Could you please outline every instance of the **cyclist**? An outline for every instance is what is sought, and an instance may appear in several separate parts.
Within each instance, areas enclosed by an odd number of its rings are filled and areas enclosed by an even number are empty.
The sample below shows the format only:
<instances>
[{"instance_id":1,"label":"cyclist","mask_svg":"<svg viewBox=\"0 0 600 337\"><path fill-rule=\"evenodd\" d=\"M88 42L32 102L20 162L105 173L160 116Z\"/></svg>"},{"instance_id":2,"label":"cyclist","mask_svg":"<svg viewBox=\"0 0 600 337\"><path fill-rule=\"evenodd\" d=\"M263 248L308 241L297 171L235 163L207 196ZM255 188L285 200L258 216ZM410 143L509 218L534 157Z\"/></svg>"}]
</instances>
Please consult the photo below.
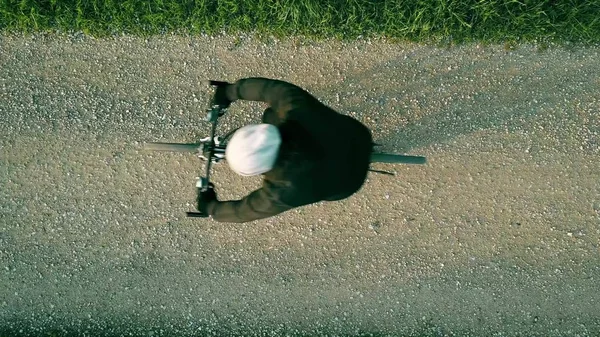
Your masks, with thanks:
<instances>
[{"instance_id":1,"label":"cyclist","mask_svg":"<svg viewBox=\"0 0 600 337\"><path fill-rule=\"evenodd\" d=\"M354 118L341 114L326 106L309 93L296 85L280 80L258 77L240 79L234 83L224 82L216 88L214 102L225 107L237 100L261 101L269 104L262 117L262 123L244 126L235 132L228 143L226 150L226 160L232 170L243 176L263 175L263 186L239 200L219 201L213 186L198 196L198 210L208 214L216 221L241 223L270 217L294 208L322 201L334 201L347 198L359 190L365 181L368 172L373 144L370 130Z\"/></svg>"}]
</instances>

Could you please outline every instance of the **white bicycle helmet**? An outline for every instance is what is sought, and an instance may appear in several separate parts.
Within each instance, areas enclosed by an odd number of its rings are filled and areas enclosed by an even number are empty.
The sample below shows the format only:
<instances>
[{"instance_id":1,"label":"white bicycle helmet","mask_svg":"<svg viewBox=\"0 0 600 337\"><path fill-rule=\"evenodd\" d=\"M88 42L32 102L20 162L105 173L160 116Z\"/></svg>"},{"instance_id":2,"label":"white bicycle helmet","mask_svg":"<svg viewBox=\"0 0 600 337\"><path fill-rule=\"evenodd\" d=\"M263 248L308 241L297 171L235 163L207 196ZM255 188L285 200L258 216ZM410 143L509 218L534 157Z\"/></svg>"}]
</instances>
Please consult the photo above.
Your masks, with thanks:
<instances>
[{"instance_id":1,"label":"white bicycle helmet","mask_svg":"<svg viewBox=\"0 0 600 337\"><path fill-rule=\"evenodd\" d=\"M227 144L225 156L226 160L233 171L243 176L253 176L265 173L272 169L276 161L281 141L281 136L277 127L270 124L253 124L242 127L235 132Z\"/></svg>"}]
</instances>

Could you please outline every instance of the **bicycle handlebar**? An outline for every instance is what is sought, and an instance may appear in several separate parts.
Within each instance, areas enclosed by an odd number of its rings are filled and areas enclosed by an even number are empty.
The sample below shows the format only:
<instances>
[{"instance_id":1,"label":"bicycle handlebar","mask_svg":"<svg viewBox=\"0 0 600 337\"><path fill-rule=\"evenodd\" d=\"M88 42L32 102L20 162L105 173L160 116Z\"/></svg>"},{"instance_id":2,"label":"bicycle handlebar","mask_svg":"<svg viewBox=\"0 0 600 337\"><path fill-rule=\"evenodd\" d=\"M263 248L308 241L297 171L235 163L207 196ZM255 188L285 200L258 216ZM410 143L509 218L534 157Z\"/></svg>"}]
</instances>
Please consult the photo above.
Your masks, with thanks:
<instances>
[{"instance_id":1,"label":"bicycle handlebar","mask_svg":"<svg viewBox=\"0 0 600 337\"><path fill-rule=\"evenodd\" d=\"M208 214L200 212L193 212L187 211L189 212L186 212L187 217L196 217L205 218L209 216Z\"/></svg>"},{"instance_id":2,"label":"bicycle handlebar","mask_svg":"<svg viewBox=\"0 0 600 337\"><path fill-rule=\"evenodd\" d=\"M211 130L209 154L207 159L206 166L205 177L199 177L196 185L197 195L197 201L201 195L200 194L213 187L209 180L211 164L214 153L215 144L214 140L218 117L221 117L224 113L225 107L221 106L214 106L214 105L208 109L207 121L212 123ZM186 212L187 217L208 217L208 214L198 211L196 212ZM209 80L210 85L217 87L229 84L226 82Z\"/></svg>"},{"instance_id":3,"label":"bicycle handlebar","mask_svg":"<svg viewBox=\"0 0 600 337\"><path fill-rule=\"evenodd\" d=\"M210 85L217 86L217 87L220 86L228 85L230 83L222 81L211 80L209 81Z\"/></svg>"}]
</instances>

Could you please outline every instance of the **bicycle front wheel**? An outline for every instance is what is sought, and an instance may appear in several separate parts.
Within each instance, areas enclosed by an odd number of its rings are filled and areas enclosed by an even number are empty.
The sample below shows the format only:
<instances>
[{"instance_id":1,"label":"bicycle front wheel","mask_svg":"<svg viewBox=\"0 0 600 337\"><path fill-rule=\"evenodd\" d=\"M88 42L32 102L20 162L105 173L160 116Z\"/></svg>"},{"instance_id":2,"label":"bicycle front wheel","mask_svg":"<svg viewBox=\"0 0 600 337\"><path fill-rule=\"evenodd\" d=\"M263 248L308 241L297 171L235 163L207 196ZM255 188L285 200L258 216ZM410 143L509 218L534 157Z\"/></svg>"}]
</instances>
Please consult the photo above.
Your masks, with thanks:
<instances>
[{"instance_id":1,"label":"bicycle front wheel","mask_svg":"<svg viewBox=\"0 0 600 337\"><path fill-rule=\"evenodd\" d=\"M426 164L426 157L394 154L382 153L371 153L371 163L391 163L414 164Z\"/></svg>"},{"instance_id":2,"label":"bicycle front wheel","mask_svg":"<svg viewBox=\"0 0 600 337\"><path fill-rule=\"evenodd\" d=\"M153 142L144 144L144 150L155 151L181 152L197 152L200 146L200 143L168 143Z\"/></svg>"}]
</instances>

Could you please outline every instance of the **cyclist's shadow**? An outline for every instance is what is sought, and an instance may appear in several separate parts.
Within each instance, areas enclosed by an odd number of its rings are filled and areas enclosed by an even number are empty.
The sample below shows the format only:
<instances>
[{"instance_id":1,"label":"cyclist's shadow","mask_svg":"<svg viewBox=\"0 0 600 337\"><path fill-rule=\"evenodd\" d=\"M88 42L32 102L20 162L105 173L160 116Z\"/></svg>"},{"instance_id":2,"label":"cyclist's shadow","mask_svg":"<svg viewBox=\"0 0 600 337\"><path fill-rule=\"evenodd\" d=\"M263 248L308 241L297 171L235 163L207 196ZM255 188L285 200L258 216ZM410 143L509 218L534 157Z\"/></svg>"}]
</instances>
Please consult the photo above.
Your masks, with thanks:
<instances>
[{"instance_id":1,"label":"cyclist's shadow","mask_svg":"<svg viewBox=\"0 0 600 337\"><path fill-rule=\"evenodd\" d=\"M352 114L372 129L375 142L382 144L381 150L393 152L406 152L436 144L446 143L460 136L488 129L498 130L515 128L525 123L542 110L543 106L531 102L542 101L546 104L561 105L560 98L529 90L540 85L540 80L561 82L555 75L539 66L539 62L530 66L522 64L523 60L499 62L492 57L479 57L460 64L443 52L432 55L422 51L413 57L390 59L330 85L325 90L332 106L342 113ZM345 91L354 94L345 96ZM337 95L339 99L332 100Z\"/></svg>"}]
</instances>

